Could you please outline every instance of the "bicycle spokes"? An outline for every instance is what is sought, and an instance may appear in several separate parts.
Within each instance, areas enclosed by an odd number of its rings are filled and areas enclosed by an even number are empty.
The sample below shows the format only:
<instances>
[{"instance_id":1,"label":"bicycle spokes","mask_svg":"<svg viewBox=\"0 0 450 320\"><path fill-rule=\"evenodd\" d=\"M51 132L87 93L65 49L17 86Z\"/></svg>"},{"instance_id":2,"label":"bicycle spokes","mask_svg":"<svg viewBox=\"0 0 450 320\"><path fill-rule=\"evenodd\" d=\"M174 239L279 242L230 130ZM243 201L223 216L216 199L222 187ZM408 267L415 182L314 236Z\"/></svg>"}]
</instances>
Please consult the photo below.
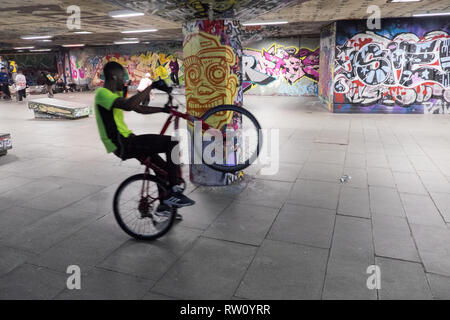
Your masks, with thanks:
<instances>
[{"instance_id":1,"label":"bicycle spokes","mask_svg":"<svg viewBox=\"0 0 450 320\"><path fill-rule=\"evenodd\" d=\"M114 214L120 225L125 231L134 237L141 239L152 239L158 237L167 231L174 219L174 213L170 211L164 214L158 214L158 207L161 202L161 195L165 194L164 186L153 180L152 176L146 175L138 175L132 177L123 183L119 188L115 196Z\"/></svg>"},{"instance_id":2,"label":"bicycle spokes","mask_svg":"<svg viewBox=\"0 0 450 320\"><path fill-rule=\"evenodd\" d=\"M224 167L241 167L252 163L256 158L259 152L260 140L260 129L258 124L253 121L246 113L232 110L228 111L226 110L210 114L205 121L212 128L203 132L203 159L206 164L218 165Z\"/></svg>"}]
</instances>

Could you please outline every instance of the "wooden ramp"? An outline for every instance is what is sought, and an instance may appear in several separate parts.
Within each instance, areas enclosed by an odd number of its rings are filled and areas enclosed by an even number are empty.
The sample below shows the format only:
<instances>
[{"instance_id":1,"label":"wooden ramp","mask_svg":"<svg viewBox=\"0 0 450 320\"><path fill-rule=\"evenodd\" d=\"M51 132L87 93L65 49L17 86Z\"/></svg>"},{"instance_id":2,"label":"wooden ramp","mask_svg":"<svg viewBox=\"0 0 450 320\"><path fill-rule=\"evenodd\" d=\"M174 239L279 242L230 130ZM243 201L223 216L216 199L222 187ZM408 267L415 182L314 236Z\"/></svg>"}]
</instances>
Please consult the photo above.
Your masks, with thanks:
<instances>
[{"instance_id":1,"label":"wooden ramp","mask_svg":"<svg viewBox=\"0 0 450 320\"><path fill-rule=\"evenodd\" d=\"M42 98L28 101L28 108L34 110L35 118L46 119L77 119L87 117L89 116L89 106L78 103L62 100L51 98Z\"/></svg>"}]
</instances>

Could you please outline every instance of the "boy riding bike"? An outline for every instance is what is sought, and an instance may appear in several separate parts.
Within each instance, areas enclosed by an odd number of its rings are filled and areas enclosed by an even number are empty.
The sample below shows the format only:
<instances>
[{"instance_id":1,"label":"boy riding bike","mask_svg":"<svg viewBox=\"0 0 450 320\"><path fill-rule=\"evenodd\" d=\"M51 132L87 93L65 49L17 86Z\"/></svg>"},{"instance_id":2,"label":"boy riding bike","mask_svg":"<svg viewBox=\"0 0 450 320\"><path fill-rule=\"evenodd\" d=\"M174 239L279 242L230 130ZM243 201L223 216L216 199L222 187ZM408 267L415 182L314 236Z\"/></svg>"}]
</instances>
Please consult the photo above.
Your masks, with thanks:
<instances>
[{"instance_id":1,"label":"boy riding bike","mask_svg":"<svg viewBox=\"0 0 450 320\"><path fill-rule=\"evenodd\" d=\"M171 89L162 81L155 82L144 90L128 99L123 97L123 89L125 82L125 75L123 67L118 62L108 62L103 69L105 80L103 88L97 89L95 97L95 113L100 137L108 153L112 152L123 160L134 158L141 159L150 157L154 163L167 171L170 189L169 193L157 208L157 213L162 215L169 211L172 206L178 208L196 204L193 200L183 195L182 190L178 185L180 168L172 159L172 150L177 146L178 142L172 140L170 136L165 136L153 134L135 135L128 129L123 117L123 111L133 111L143 114L150 114L162 112L169 113L170 109L166 107L162 108L142 106L141 103L149 96L151 89L157 89L170 93ZM166 153L166 162L157 154Z\"/></svg>"}]
</instances>

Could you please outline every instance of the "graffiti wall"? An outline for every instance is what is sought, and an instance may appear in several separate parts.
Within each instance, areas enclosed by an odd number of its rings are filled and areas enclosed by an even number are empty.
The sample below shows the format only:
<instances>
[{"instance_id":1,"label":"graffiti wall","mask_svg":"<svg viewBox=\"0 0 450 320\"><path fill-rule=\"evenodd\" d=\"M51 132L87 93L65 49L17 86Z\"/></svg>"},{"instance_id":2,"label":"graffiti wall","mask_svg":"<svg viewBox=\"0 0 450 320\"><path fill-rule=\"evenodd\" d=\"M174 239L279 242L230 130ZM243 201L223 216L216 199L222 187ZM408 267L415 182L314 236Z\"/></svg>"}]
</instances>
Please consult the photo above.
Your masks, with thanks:
<instances>
[{"instance_id":1,"label":"graffiti wall","mask_svg":"<svg viewBox=\"0 0 450 320\"><path fill-rule=\"evenodd\" d=\"M250 44L243 50L242 66L243 72L243 89L246 94L263 95L313 96L318 94L319 66L319 38L301 38L299 39L268 39Z\"/></svg>"},{"instance_id":2,"label":"graffiti wall","mask_svg":"<svg viewBox=\"0 0 450 320\"><path fill-rule=\"evenodd\" d=\"M333 85L334 68L335 46L335 28L337 24L333 23L328 26L322 29L321 33L320 44L320 51L319 66L320 73L319 77L318 94L320 100L325 103L329 111L333 111L333 102L334 98Z\"/></svg>"},{"instance_id":3,"label":"graffiti wall","mask_svg":"<svg viewBox=\"0 0 450 320\"><path fill-rule=\"evenodd\" d=\"M167 43L164 45L151 47L143 46L133 46L133 51L129 51L125 48L118 47L104 48L84 48L71 50L66 55L66 68L65 70L66 76L79 85L88 85L92 87L102 86L104 80L102 73L103 66L110 61L115 61L123 65L127 72L126 78L132 81L132 85L138 85L139 81L146 73L150 73L154 79L160 78L167 80L171 85L169 64L173 57L177 57L180 68L179 75L180 84L184 84L184 67L182 57L182 50L181 43Z\"/></svg>"},{"instance_id":4,"label":"graffiti wall","mask_svg":"<svg viewBox=\"0 0 450 320\"><path fill-rule=\"evenodd\" d=\"M450 113L450 20L443 18L431 17L433 18L418 18L390 19L382 20L382 29L377 31L366 30L365 21L343 21L337 22L334 80L334 112L415 113Z\"/></svg>"}]
</instances>

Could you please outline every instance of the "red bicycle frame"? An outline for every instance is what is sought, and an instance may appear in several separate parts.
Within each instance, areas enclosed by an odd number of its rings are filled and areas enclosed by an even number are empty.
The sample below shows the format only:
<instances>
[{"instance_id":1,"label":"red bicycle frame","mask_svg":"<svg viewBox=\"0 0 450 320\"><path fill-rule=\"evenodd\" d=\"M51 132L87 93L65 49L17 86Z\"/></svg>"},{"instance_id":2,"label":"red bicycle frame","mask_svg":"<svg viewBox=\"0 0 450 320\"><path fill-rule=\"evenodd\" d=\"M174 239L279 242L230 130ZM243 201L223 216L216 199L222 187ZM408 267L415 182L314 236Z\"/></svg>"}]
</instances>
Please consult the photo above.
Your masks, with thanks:
<instances>
[{"instance_id":1,"label":"red bicycle frame","mask_svg":"<svg viewBox=\"0 0 450 320\"><path fill-rule=\"evenodd\" d=\"M186 120L192 123L196 121L200 121L202 125L202 130L206 131L213 128L201 119L188 113L183 113L176 110L174 106L170 106L170 114L168 118L164 124L160 132L160 135L164 135L169 127L172 121L174 121L175 130L179 129L179 119L181 118ZM162 176L167 177L168 175L167 171L161 168L152 162L151 156L139 159L138 159L145 167L144 177L150 174L150 168L158 175ZM182 178L182 170L180 165L179 174L180 182L184 184L184 180ZM142 197L144 197L145 187L145 178L144 183L142 187ZM225 136L225 133L222 134ZM147 186L148 188L148 181Z\"/></svg>"},{"instance_id":2,"label":"red bicycle frame","mask_svg":"<svg viewBox=\"0 0 450 320\"><path fill-rule=\"evenodd\" d=\"M174 120L175 131L179 128L179 119L181 118L186 120L190 122L198 121L202 121L202 129L207 130L211 128L209 125L200 119L187 113L184 113L176 111L173 106L170 106L170 114L168 118L164 124L162 130L160 131L160 135L164 135L169 127L172 121ZM168 175L167 171L152 162L151 156L146 157L138 159L145 167L144 176L150 175L150 169L154 171L158 175L162 176L167 177ZM149 185L148 181L144 178L144 181L141 192L141 196L143 197L145 196L145 192ZM182 170L180 165L179 172L179 177L182 183L185 181L182 178ZM145 182L147 181L147 185ZM148 196L148 189L147 194Z\"/></svg>"}]
</instances>

